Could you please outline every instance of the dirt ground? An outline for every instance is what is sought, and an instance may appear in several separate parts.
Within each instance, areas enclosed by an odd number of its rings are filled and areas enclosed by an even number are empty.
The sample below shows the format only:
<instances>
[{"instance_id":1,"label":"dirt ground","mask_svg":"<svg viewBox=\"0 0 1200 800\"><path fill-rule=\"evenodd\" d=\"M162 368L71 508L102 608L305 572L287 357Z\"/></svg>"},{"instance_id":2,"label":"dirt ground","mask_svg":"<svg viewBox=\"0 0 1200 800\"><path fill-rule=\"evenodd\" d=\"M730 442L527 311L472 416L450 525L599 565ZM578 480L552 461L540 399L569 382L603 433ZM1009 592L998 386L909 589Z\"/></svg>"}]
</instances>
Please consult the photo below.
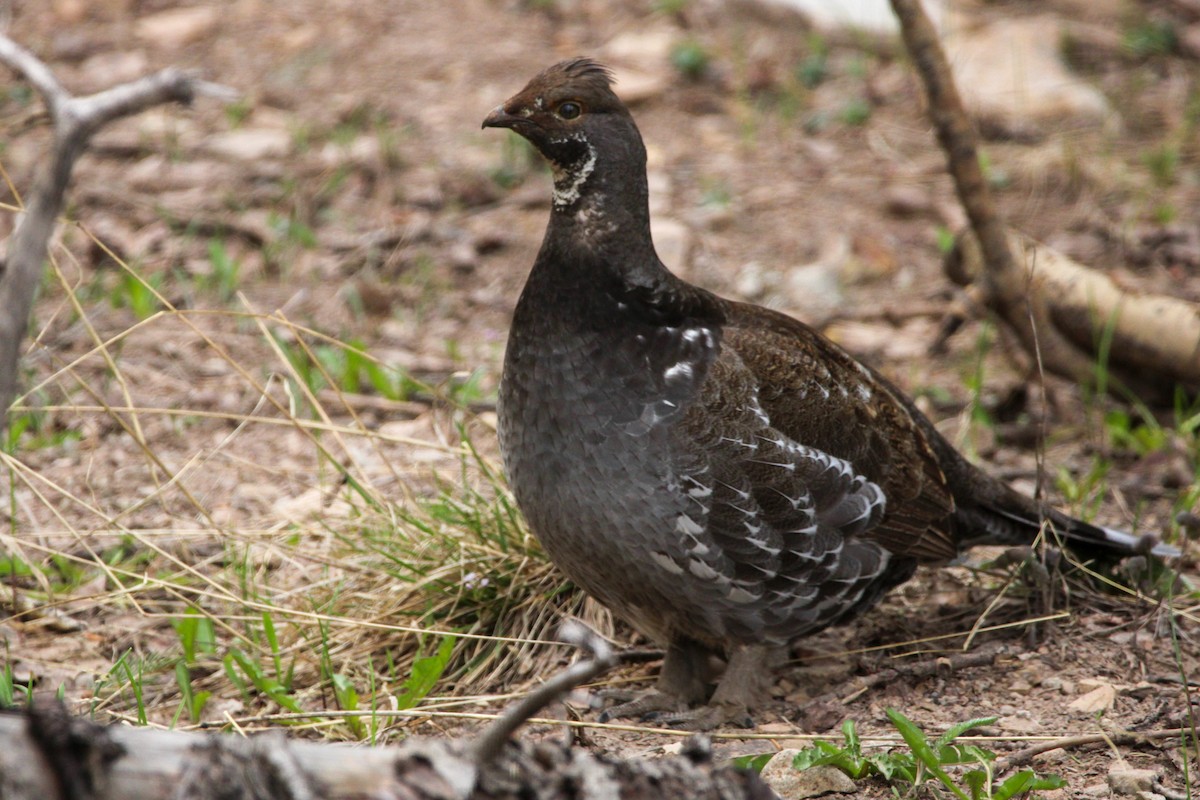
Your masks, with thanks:
<instances>
[{"instance_id":1,"label":"dirt ground","mask_svg":"<svg viewBox=\"0 0 1200 800\"><path fill-rule=\"evenodd\" d=\"M655 235L668 265L706 288L778 307L811 321L915 395L941 428L999 476L1112 526L1162 532L1200 496L1191 408L1144 410L1152 425L1121 422L1143 412L1051 377L1036 381L1025 357L1001 331L971 320L939 357L928 352L955 294L939 267L946 229L961 220L912 72L893 44L863 36L817 36L798 15L752 2L639 3L616 0L389 2L232 0L187 6L163 0L19 0L8 6L7 34L46 60L68 88L83 94L174 64L243 92L241 102L156 110L105 130L79 165L51 279L37 307L24 407L42 411L14 454L5 549L31 564L133 538L201 585L219 533L265 548L302 524L333 531L353 518L321 447L382 497L421 495L460 477L457 418L426 398L387 401L369 386L307 398L289 389L286 352L333 336L475 404L474 443L494 457L489 413L511 310L540 241L549 202L549 174L508 134L479 130L483 116L541 68L563 57L585 53L615 65L649 148ZM1032 587L1006 572L955 567L924 573L858 624L802 644L757 719L759 739L718 738L719 755L772 751L801 731L831 734L847 716L866 734L891 733L883 709L896 706L931 732L972 717L995 716L993 749L1010 753L1031 737L1180 727L1196 682L1196 593L1175 596L1177 641L1166 610L1134 569L1113 573L1136 590L1105 593L1075 572ZM1130 49L1131 31L1197 30L1200 6L1180 2L1094 4L1089 31L1110 30L1118 46L1091 49L1086 74L1119 111L1120 124L1062 122L1033 131L994 130L985 147L997 195L1012 224L1135 287L1200 299L1200 61L1182 45ZM14 674L92 708L97 683L124 649L169 654L179 649L166 615L139 603L82 602L114 591L102 569L74 608L87 631L58 632L19 615L0 622ZM1178 738L1056 751L1034 762L1070 783L1047 797L1103 797L1116 752L1178 792L1185 782ZM48 136L35 98L7 78L0 86L0 163L18 191L27 191ZM862 675L960 651L999 647L990 663L894 679L847 697ZM590 747L653 756L679 741L672 735L593 728L581 734ZM964 4L977 22L1049 12L1073 19L1079 2ZM262 421L285 416L273 403L322 405L321 433ZM270 567L304 584L314 563L270 548ZM179 312L163 314L114 257L153 284ZM460 733L471 724L437 717L413 730ZM14 587L37 590L37 580L9 569ZM537 678L526 668L506 687L517 691ZM621 679L649 676L654 664L624 670ZM882 784L864 782L862 796L888 796ZM11 232L14 216L0 212L0 237Z\"/></svg>"}]
</instances>

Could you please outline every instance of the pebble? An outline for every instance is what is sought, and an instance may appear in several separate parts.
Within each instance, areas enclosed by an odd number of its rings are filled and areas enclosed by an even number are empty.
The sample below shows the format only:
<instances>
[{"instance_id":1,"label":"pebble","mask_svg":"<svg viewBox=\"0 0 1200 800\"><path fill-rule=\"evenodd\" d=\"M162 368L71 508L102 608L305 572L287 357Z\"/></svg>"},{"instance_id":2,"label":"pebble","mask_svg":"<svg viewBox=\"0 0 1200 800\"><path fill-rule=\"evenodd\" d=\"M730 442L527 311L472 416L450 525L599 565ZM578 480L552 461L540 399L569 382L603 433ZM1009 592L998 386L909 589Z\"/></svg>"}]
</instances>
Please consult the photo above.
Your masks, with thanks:
<instances>
[{"instance_id":1,"label":"pebble","mask_svg":"<svg viewBox=\"0 0 1200 800\"><path fill-rule=\"evenodd\" d=\"M934 207L928 194L923 188L913 185L895 185L890 187L885 191L884 200L885 210L894 217L907 218L931 213Z\"/></svg>"},{"instance_id":2,"label":"pebble","mask_svg":"<svg viewBox=\"0 0 1200 800\"><path fill-rule=\"evenodd\" d=\"M207 36L217 25L218 17L216 8L208 6L170 9L141 17L135 24L135 33L137 37L164 48L178 48Z\"/></svg>"},{"instance_id":3,"label":"pebble","mask_svg":"<svg viewBox=\"0 0 1200 800\"><path fill-rule=\"evenodd\" d=\"M1153 787L1157 774L1154 770L1131 768L1125 761L1115 761L1107 776L1108 784L1113 793L1120 796L1136 796L1139 792L1150 791Z\"/></svg>"},{"instance_id":4,"label":"pebble","mask_svg":"<svg viewBox=\"0 0 1200 800\"><path fill-rule=\"evenodd\" d=\"M801 771L795 770L791 764L799 750L785 749L777 753L762 770L761 777L777 794L783 800L800 800L832 793L853 793L858 791L854 781L836 767L828 766L820 766Z\"/></svg>"},{"instance_id":5,"label":"pebble","mask_svg":"<svg viewBox=\"0 0 1200 800\"><path fill-rule=\"evenodd\" d=\"M287 130L274 128L245 128L211 135L204 143L204 148L211 153L231 160L251 162L265 159L282 157L288 155L292 147L292 136Z\"/></svg>"},{"instance_id":6,"label":"pebble","mask_svg":"<svg viewBox=\"0 0 1200 800\"><path fill-rule=\"evenodd\" d=\"M691 245L691 234L687 226L676 220L665 217L658 217L651 220L651 235L660 258L676 274L686 274L688 270Z\"/></svg>"}]
</instances>

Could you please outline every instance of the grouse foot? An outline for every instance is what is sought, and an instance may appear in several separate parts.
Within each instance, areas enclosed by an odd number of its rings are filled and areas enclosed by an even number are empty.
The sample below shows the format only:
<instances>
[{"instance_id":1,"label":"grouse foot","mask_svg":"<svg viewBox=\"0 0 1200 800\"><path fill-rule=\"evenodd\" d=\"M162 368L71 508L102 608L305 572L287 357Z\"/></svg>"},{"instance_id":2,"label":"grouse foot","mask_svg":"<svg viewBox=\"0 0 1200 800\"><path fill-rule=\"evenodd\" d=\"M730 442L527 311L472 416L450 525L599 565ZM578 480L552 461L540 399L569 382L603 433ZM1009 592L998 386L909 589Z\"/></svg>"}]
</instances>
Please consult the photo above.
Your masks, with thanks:
<instances>
[{"instance_id":1,"label":"grouse foot","mask_svg":"<svg viewBox=\"0 0 1200 800\"><path fill-rule=\"evenodd\" d=\"M742 646L734 649L718 686L706 705L696 705L703 702L707 680L709 651L696 643L684 641L672 644L667 653L657 688L636 695L629 701L606 710L600 717L601 722L620 717L641 717L672 727L690 730L704 731L728 725L751 728L754 724L748 710L759 700L766 678L770 675L773 661L770 649L760 645Z\"/></svg>"}]
</instances>

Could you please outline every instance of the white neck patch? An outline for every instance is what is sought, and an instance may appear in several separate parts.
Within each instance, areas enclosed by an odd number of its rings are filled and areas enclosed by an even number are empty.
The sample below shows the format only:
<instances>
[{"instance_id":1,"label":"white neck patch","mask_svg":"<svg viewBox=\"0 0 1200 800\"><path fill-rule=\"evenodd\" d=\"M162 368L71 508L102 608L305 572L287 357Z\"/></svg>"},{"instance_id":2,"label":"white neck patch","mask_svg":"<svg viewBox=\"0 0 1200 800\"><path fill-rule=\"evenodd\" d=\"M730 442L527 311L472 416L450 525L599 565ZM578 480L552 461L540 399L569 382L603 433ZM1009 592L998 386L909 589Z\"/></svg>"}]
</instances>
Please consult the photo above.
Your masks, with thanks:
<instances>
[{"instance_id":1,"label":"white neck patch","mask_svg":"<svg viewBox=\"0 0 1200 800\"><path fill-rule=\"evenodd\" d=\"M597 158L596 150L589 142L583 140L588 152L587 157L573 169L567 170L555 164L553 169L554 175L554 182L553 205L558 208L565 208L576 202L580 197L582 186L594 170Z\"/></svg>"}]
</instances>

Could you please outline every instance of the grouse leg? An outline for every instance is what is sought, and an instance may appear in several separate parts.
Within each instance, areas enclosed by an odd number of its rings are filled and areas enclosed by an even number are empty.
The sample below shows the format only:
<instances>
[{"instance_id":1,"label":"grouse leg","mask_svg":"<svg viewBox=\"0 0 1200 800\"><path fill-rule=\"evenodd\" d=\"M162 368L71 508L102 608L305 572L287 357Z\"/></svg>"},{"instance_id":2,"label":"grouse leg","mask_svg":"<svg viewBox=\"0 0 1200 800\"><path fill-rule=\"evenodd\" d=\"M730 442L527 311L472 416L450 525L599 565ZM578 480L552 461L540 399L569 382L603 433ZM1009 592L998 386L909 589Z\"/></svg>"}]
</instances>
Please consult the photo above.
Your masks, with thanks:
<instances>
[{"instance_id":1,"label":"grouse leg","mask_svg":"<svg viewBox=\"0 0 1200 800\"><path fill-rule=\"evenodd\" d=\"M753 727L753 721L748 710L761 702L774 665L782 653L778 649L760 645L739 645L732 650L726 669L708 704L676 714L659 717L660 721L676 727L701 731L710 730L727 724L742 727Z\"/></svg>"},{"instance_id":2,"label":"grouse leg","mask_svg":"<svg viewBox=\"0 0 1200 800\"><path fill-rule=\"evenodd\" d=\"M600 722L623 717L641 717L652 713L668 712L672 714L683 714L688 707L706 701L711 674L708 661L713 651L699 643L688 639L678 639L671 643L666 652L656 687L639 693L631 699L604 711L600 716Z\"/></svg>"}]
</instances>

